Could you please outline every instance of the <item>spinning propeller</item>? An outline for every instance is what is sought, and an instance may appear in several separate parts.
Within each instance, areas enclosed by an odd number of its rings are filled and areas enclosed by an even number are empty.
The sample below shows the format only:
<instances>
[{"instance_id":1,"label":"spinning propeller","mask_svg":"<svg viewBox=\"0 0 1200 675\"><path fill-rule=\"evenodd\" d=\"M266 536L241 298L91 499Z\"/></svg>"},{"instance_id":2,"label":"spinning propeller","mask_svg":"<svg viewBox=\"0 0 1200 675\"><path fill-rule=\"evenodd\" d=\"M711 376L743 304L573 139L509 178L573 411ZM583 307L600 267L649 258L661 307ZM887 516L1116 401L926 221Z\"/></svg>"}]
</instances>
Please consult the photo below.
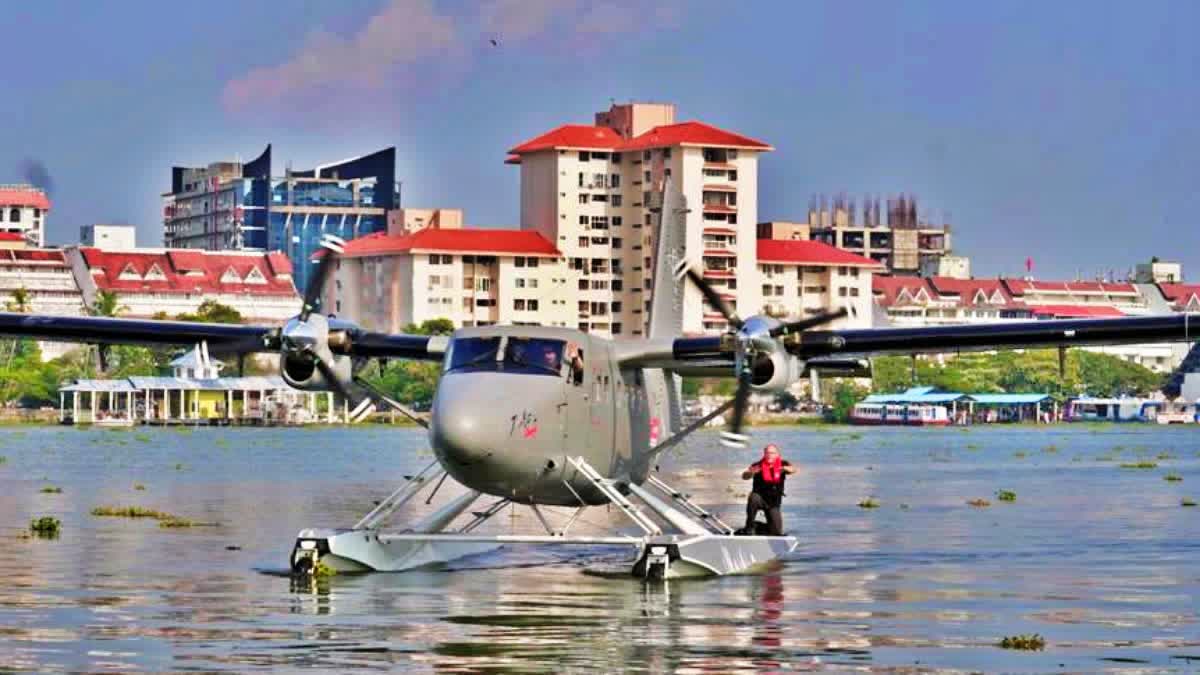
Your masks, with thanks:
<instances>
[{"instance_id":1,"label":"spinning propeller","mask_svg":"<svg viewBox=\"0 0 1200 675\"><path fill-rule=\"evenodd\" d=\"M833 312L824 312L805 319L781 323L768 318L755 316L747 320L741 319L720 294L698 273L683 260L676 268L677 277L685 276L701 293L709 304L724 317L731 329L723 338L730 341L734 355L734 366L737 385L729 426L721 435L721 444L733 448L745 448L750 437L743 430L747 410L754 383L755 369L766 362L774 354L787 353L781 337L820 326L847 315L845 307Z\"/></svg>"}]
</instances>

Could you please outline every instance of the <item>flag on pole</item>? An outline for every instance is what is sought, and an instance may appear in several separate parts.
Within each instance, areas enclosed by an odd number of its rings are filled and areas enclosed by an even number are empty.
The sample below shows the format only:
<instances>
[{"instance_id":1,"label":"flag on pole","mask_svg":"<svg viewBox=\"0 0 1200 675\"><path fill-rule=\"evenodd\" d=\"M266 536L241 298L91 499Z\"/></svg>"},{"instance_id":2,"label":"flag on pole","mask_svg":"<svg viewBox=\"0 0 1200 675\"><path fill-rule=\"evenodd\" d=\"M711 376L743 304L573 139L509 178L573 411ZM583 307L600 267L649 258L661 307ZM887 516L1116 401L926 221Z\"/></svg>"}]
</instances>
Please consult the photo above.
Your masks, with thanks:
<instances>
[{"instance_id":1,"label":"flag on pole","mask_svg":"<svg viewBox=\"0 0 1200 675\"><path fill-rule=\"evenodd\" d=\"M1032 257L1027 257L1025 261L1025 267L1027 273L1031 273L1033 268L1033 261Z\"/></svg>"}]
</instances>

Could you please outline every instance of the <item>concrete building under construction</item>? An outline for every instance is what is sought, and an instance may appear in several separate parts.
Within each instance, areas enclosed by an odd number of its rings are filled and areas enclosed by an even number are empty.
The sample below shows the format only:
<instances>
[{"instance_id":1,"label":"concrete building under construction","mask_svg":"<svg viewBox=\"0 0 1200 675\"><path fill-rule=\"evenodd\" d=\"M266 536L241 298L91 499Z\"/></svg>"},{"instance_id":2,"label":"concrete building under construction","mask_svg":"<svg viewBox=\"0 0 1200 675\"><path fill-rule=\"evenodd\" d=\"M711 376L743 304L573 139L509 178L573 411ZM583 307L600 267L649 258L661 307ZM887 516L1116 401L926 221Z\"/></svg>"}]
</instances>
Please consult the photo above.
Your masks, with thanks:
<instances>
[{"instance_id":1,"label":"concrete building under construction","mask_svg":"<svg viewBox=\"0 0 1200 675\"><path fill-rule=\"evenodd\" d=\"M783 223L764 223L759 225L759 238L811 238L874 260L882 264L889 274L916 274L925 266L951 253L951 228L944 217L940 225L922 214L916 196L902 194L885 200L875 196L864 196L860 208L854 198L841 194L836 196L818 195L811 198L807 224ZM807 237L802 236L807 229Z\"/></svg>"}]
</instances>

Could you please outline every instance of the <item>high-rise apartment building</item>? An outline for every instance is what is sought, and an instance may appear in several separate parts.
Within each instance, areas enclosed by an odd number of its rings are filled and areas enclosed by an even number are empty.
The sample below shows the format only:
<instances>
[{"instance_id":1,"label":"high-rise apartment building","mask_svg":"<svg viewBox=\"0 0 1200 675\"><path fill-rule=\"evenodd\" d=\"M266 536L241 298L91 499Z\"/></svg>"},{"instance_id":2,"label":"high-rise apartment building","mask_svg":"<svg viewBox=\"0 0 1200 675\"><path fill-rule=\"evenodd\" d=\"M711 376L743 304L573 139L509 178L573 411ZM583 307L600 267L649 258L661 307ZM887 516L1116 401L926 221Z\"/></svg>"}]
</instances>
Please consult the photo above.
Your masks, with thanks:
<instances>
[{"instance_id":1,"label":"high-rise apartment building","mask_svg":"<svg viewBox=\"0 0 1200 675\"><path fill-rule=\"evenodd\" d=\"M0 185L0 234L13 234L21 236L26 244L31 247L45 247L45 222L50 206L50 201L45 191L32 185L23 184Z\"/></svg>"},{"instance_id":2,"label":"high-rise apartment building","mask_svg":"<svg viewBox=\"0 0 1200 675\"><path fill-rule=\"evenodd\" d=\"M171 192L164 194L164 245L169 248L194 248L210 250L284 251L294 264L296 288L304 290L312 272L311 258L325 232L350 240L365 234L387 231L387 211L398 207L399 197L395 179L395 148L389 148L367 155L302 171L286 170L282 176L273 174L270 144L258 158L246 163L236 161L216 162L203 167L173 167Z\"/></svg>"},{"instance_id":3,"label":"high-rise apartment building","mask_svg":"<svg viewBox=\"0 0 1200 675\"><path fill-rule=\"evenodd\" d=\"M673 104L629 103L596 114L594 125L564 125L511 148L507 162L521 166L521 228L537 231L561 251L567 263L568 283L577 290L576 327L612 336L643 336L650 302L658 198L667 178L682 193L686 206L686 255L702 268L703 274L743 316L763 309L756 264L757 166L759 154L773 149L766 143L696 121L676 123ZM690 287L685 293L683 331L692 332L725 330L726 322L708 309L698 291Z\"/></svg>"}]
</instances>

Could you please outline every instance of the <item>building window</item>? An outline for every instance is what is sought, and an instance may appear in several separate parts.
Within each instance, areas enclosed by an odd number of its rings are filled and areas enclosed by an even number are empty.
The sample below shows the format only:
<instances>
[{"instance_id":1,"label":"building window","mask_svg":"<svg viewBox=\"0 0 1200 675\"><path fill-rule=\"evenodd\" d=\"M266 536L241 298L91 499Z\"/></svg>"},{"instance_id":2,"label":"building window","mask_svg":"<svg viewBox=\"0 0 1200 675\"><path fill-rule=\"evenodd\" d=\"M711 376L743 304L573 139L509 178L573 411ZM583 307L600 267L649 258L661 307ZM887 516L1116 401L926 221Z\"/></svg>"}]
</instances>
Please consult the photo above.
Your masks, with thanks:
<instances>
[{"instance_id":1,"label":"building window","mask_svg":"<svg viewBox=\"0 0 1200 675\"><path fill-rule=\"evenodd\" d=\"M645 150L642 157L643 161L649 161L651 158L651 151L649 150Z\"/></svg>"},{"instance_id":2,"label":"building window","mask_svg":"<svg viewBox=\"0 0 1200 675\"><path fill-rule=\"evenodd\" d=\"M525 279L521 278L516 278L514 284L516 288L525 288Z\"/></svg>"},{"instance_id":3,"label":"building window","mask_svg":"<svg viewBox=\"0 0 1200 675\"><path fill-rule=\"evenodd\" d=\"M535 278L531 278L527 280L527 287L531 289L536 289L538 286L538 280Z\"/></svg>"},{"instance_id":4,"label":"building window","mask_svg":"<svg viewBox=\"0 0 1200 675\"><path fill-rule=\"evenodd\" d=\"M622 239L619 237L612 237L611 242L612 248L617 249L622 248Z\"/></svg>"},{"instance_id":5,"label":"building window","mask_svg":"<svg viewBox=\"0 0 1200 675\"><path fill-rule=\"evenodd\" d=\"M663 159L670 159L672 155L672 149L669 147L667 147L662 149Z\"/></svg>"},{"instance_id":6,"label":"building window","mask_svg":"<svg viewBox=\"0 0 1200 675\"><path fill-rule=\"evenodd\" d=\"M858 297L859 295L859 289L856 287L851 287L850 290L850 296L853 297Z\"/></svg>"},{"instance_id":7,"label":"building window","mask_svg":"<svg viewBox=\"0 0 1200 675\"><path fill-rule=\"evenodd\" d=\"M582 162L586 162L590 160L590 153L586 151L580 151L578 154L578 159Z\"/></svg>"},{"instance_id":8,"label":"building window","mask_svg":"<svg viewBox=\"0 0 1200 675\"><path fill-rule=\"evenodd\" d=\"M650 183L651 179L651 172L649 171L645 171L644 174L644 182Z\"/></svg>"},{"instance_id":9,"label":"building window","mask_svg":"<svg viewBox=\"0 0 1200 675\"><path fill-rule=\"evenodd\" d=\"M839 297L847 297L848 292L846 287L839 287L838 291Z\"/></svg>"},{"instance_id":10,"label":"building window","mask_svg":"<svg viewBox=\"0 0 1200 675\"><path fill-rule=\"evenodd\" d=\"M589 203L589 195L586 193L580 193L578 196L578 202L581 204L585 204Z\"/></svg>"},{"instance_id":11,"label":"building window","mask_svg":"<svg viewBox=\"0 0 1200 675\"><path fill-rule=\"evenodd\" d=\"M607 230L609 225L607 216L593 216L591 219L591 227L594 229L602 229Z\"/></svg>"},{"instance_id":12,"label":"building window","mask_svg":"<svg viewBox=\"0 0 1200 675\"><path fill-rule=\"evenodd\" d=\"M613 291L623 291L623 280L616 279L611 281L611 287Z\"/></svg>"},{"instance_id":13,"label":"building window","mask_svg":"<svg viewBox=\"0 0 1200 675\"><path fill-rule=\"evenodd\" d=\"M614 207L621 207L623 203L623 199L621 195L612 195L610 199L611 203Z\"/></svg>"},{"instance_id":14,"label":"building window","mask_svg":"<svg viewBox=\"0 0 1200 675\"><path fill-rule=\"evenodd\" d=\"M527 260L527 266L530 268L537 268L539 265L539 259L535 257L528 257Z\"/></svg>"},{"instance_id":15,"label":"building window","mask_svg":"<svg viewBox=\"0 0 1200 675\"><path fill-rule=\"evenodd\" d=\"M584 236L580 236L582 237L578 237L578 241L577 244L579 248L584 248L589 246L589 238Z\"/></svg>"},{"instance_id":16,"label":"building window","mask_svg":"<svg viewBox=\"0 0 1200 675\"><path fill-rule=\"evenodd\" d=\"M616 173L610 175L610 187L615 189L620 187L620 174L614 174Z\"/></svg>"},{"instance_id":17,"label":"building window","mask_svg":"<svg viewBox=\"0 0 1200 675\"><path fill-rule=\"evenodd\" d=\"M525 267L525 258L519 256L514 258L514 266L520 268Z\"/></svg>"},{"instance_id":18,"label":"building window","mask_svg":"<svg viewBox=\"0 0 1200 675\"><path fill-rule=\"evenodd\" d=\"M623 220L621 216L613 216L611 219L611 223L613 227L621 227Z\"/></svg>"},{"instance_id":19,"label":"building window","mask_svg":"<svg viewBox=\"0 0 1200 675\"><path fill-rule=\"evenodd\" d=\"M612 163L617 164L621 163L622 153L614 152L611 156Z\"/></svg>"},{"instance_id":20,"label":"building window","mask_svg":"<svg viewBox=\"0 0 1200 675\"><path fill-rule=\"evenodd\" d=\"M10 209L10 221L15 223L20 221L20 212L18 208L15 207Z\"/></svg>"},{"instance_id":21,"label":"building window","mask_svg":"<svg viewBox=\"0 0 1200 675\"><path fill-rule=\"evenodd\" d=\"M622 333L622 324L618 322L612 324L612 332L615 336Z\"/></svg>"},{"instance_id":22,"label":"building window","mask_svg":"<svg viewBox=\"0 0 1200 675\"><path fill-rule=\"evenodd\" d=\"M578 187L583 187L584 185L584 173L579 171L578 176Z\"/></svg>"},{"instance_id":23,"label":"building window","mask_svg":"<svg viewBox=\"0 0 1200 675\"><path fill-rule=\"evenodd\" d=\"M622 303L618 301L619 302L611 302L611 312L615 314L622 311Z\"/></svg>"},{"instance_id":24,"label":"building window","mask_svg":"<svg viewBox=\"0 0 1200 675\"><path fill-rule=\"evenodd\" d=\"M528 311L538 311L539 307L539 301L536 299L529 299L527 302L527 307Z\"/></svg>"},{"instance_id":25,"label":"building window","mask_svg":"<svg viewBox=\"0 0 1200 675\"><path fill-rule=\"evenodd\" d=\"M525 311L526 307L526 301L523 299L514 299L514 310L519 311Z\"/></svg>"},{"instance_id":26,"label":"building window","mask_svg":"<svg viewBox=\"0 0 1200 675\"><path fill-rule=\"evenodd\" d=\"M588 290L589 286L588 280L584 279L580 279L578 282L578 290Z\"/></svg>"}]
</instances>

